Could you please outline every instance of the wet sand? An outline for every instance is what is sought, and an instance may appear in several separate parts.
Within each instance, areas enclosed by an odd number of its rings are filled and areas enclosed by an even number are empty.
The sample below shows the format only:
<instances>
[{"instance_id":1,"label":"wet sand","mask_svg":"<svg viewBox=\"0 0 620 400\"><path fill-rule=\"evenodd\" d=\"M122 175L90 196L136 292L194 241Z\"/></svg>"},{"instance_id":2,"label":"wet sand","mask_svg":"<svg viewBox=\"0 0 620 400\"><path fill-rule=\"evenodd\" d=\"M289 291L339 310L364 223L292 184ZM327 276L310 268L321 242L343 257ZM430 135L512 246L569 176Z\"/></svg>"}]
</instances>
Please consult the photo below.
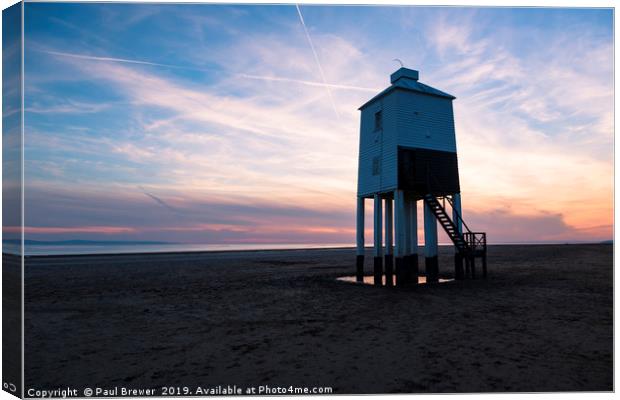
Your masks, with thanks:
<instances>
[{"instance_id":1,"label":"wet sand","mask_svg":"<svg viewBox=\"0 0 620 400\"><path fill-rule=\"evenodd\" d=\"M611 391L612 385L613 249L611 245L547 245L543 246L490 246L488 279L467 280L407 289L373 287L337 281L337 277L354 274L355 252L350 249L183 254L52 257L34 257L27 259L25 295L25 388L49 389L66 386L75 388L124 386L135 388L232 385L242 386L329 386L338 393L536 391ZM440 276L451 279L453 271L450 247L440 249ZM366 274L372 274L372 257L366 256Z\"/></svg>"}]
</instances>

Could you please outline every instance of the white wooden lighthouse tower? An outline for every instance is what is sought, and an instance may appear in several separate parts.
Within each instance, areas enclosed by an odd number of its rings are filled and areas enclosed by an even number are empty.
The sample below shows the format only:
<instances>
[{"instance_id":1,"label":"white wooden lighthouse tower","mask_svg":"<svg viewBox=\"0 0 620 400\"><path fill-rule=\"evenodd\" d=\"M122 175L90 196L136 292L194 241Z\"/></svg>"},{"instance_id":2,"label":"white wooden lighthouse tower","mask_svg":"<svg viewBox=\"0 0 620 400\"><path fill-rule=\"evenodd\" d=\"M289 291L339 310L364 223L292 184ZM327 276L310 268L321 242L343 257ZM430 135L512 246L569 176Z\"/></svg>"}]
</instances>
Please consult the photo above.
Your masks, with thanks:
<instances>
[{"instance_id":1,"label":"white wooden lighthouse tower","mask_svg":"<svg viewBox=\"0 0 620 400\"><path fill-rule=\"evenodd\" d=\"M464 278L463 263L465 259L468 272L475 276L474 257L483 257L483 275L486 275L486 234L477 232L471 232L462 219L459 178L452 102L456 97L419 82L418 71L402 67L390 76L391 85L360 107L361 115L357 202L357 280L362 281L364 273L364 217L365 199L374 199L374 283L380 286L384 275L386 287L392 285L395 265L396 284L401 285L417 284L418 280L418 267L417 202L422 199L424 211L424 239L425 273L427 282L436 282L438 278L438 258L437 221L441 225L455 246L455 279ZM382 242L385 235L385 248Z\"/></svg>"}]
</instances>

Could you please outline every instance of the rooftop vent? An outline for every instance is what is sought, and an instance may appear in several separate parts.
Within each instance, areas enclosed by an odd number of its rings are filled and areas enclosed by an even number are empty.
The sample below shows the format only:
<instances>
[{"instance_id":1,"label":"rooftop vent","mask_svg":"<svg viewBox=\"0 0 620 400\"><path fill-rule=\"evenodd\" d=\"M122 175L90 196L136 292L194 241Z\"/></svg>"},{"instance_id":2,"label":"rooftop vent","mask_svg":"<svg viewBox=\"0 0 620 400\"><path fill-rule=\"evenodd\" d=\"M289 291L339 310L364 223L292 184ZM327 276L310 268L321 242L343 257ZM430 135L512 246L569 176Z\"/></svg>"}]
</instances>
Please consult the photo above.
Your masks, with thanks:
<instances>
[{"instance_id":1,"label":"rooftop vent","mask_svg":"<svg viewBox=\"0 0 620 400\"><path fill-rule=\"evenodd\" d=\"M389 76L392 84L396 82L399 79L411 79L417 81L419 78L419 71L410 69L402 67Z\"/></svg>"}]
</instances>

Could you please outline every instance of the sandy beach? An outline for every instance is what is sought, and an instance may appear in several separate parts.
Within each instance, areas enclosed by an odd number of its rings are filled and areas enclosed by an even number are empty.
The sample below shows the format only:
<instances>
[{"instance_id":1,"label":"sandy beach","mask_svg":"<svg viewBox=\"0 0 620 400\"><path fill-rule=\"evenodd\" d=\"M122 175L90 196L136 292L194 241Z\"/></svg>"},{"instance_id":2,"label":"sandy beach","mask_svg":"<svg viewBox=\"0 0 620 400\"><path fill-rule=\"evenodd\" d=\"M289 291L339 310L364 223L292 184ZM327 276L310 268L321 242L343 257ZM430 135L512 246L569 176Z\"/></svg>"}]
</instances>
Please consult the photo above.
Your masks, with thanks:
<instances>
[{"instance_id":1,"label":"sandy beach","mask_svg":"<svg viewBox=\"0 0 620 400\"><path fill-rule=\"evenodd\" d=\"M337 281L337 277L354 274L355 253L351 249L103 256L37 257L27 258L25 296L25 387L37 389L103 387L159 388L163 386L209 387L218 385L332 387L335 394L356 393L529 391L612 391L613 246L609 245L535 245L529 246L489 246L489 278L398 289L379 288ZM454 274L450 248L440 248L440 276L449 278ZM372 256L366 256L366 274L372 274Z\"/></svg>"}]
</instances>

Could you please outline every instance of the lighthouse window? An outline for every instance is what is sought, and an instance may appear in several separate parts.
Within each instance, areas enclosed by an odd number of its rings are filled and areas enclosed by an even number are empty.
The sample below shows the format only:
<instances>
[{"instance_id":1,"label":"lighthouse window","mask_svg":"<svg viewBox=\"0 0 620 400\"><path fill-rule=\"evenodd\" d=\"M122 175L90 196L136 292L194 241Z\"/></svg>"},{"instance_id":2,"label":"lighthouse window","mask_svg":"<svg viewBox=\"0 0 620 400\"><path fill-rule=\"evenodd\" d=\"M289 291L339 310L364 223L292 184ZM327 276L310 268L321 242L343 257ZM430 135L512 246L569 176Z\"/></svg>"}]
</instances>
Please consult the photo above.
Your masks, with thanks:
<instances>
[{"instance_id":1,"label":"lighthouse window","mask_svg":"<svg viewBox=\"0 0 620 400\"><path fill-rule=\"evenodd\" d=\"M375 157L373 158L372 169L372 174L375 175L379 175L380 173L381 168L380 159L379 157Z\"/></svg>"},{"instance_id":2,"label":"lighthouse window","mask_svg":"<svg viewBox=\"0 0 620 400\"><path fill-rule=\"evenodd\" d=\"M374 114L374 129L375 131L382 130L382 110L378 111Z\"/></svg>"}]
</instances>

